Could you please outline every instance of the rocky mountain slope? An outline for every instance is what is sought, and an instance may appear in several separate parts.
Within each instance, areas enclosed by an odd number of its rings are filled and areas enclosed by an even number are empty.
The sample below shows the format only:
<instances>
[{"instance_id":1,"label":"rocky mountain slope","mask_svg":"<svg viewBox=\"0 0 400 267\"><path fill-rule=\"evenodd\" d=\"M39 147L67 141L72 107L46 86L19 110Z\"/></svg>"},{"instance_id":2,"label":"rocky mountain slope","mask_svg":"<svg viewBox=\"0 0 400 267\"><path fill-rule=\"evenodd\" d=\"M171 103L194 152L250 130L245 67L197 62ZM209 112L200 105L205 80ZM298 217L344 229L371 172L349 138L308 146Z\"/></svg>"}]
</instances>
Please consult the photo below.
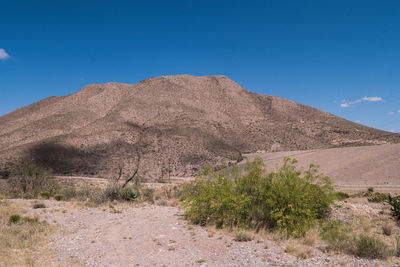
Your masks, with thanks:
<instances>
[{"instance_id":1,"label":"rocky mountain slope","mask_svg":"<svg viewBox=\"0 0 400 267\"><path fill-rule=\"evenodd\" d=\"M124 172L130 172L139 162L141 174L153 178L166 177L168 173L177 176L185 176L195 174L204 164L217 164L240 161L243 153L263 151L303 150L322 148L376 144L400 143L400 136L353 123L325 112L278 97L257 94L248 91L224 76L210 76L198 77L187 75L153 77L135 84L106 83L90 85L73 94L62 97L53 96L0 117L0 160L1 168L6 168L7 163L25 159L31 159L54 170L57 174L106 176L116 174L119 167L124 165Z\"/></svg>"}]
</instances>

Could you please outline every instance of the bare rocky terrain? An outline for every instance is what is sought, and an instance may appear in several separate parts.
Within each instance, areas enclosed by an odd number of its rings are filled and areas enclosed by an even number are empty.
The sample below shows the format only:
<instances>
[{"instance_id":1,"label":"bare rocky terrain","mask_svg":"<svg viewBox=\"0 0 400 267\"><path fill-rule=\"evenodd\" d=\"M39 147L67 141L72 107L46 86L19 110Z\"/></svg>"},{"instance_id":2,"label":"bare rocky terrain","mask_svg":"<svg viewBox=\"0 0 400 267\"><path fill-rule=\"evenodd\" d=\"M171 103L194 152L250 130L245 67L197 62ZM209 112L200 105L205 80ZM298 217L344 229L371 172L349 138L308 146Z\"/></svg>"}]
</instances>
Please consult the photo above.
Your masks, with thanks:
<instances>
[{"instance_id":1,"label":"bare rocky terrain","mask_svg":"<svg viewBox=\"0 0 400 267\"><path fill-rule=\"evenodd\" d=\"M124 172L130 172L140 160L140 174L149 178L158 178L167 174L183 177L193 175L206 164L218 165L227 162L236 162L241 160L244 153L322 149L336 147L399 143L400 139L399 135L370 128L342 119L322 111L278 97L257 94L248 91L224 76L212 76L198 77L187 75L153 77L135 84L106 83L90 85L73 94L61 97L55 96L43 100L0 117L0 170L8 170L9 164L24 159L30 159L41 165L52 168L56 174L63 175L108 177L117 173L119 166L124 166Z\"/></svg>"},{"instance_id":2,"label":"bare rocky terrain","mask_svg":"<svg viewBox=\"0 0 400 267\"><path fill-rule=\"evenodd\" d=\"M52 256L42 260L44 266L394 266L396 258L389 259L385 261L358 258L333 252L325 253L325 244L319 243L304 245L299 240L295 242L307 256L305 260L288 249L293 240L274 238L267 234L253 233L253 240L246 242L238 242L234 240L234 233L192 225L183 220L182 211L176 207L152 205L137 205L118 203L101 207L88 207L82 203L41 200L47 207L43 209L31 209L36 200L8 200L22 206L26 211L26 215L36 216L54 226L55 230L49 237L49 242L46 248L48 254ZM388 217L388 211L384 209L382 215L382 205L377 203L373 204L355 199L344 203L335 208L331 216L339 217L343 220L350 218L367 218L374 221L377 225ZM396 233L400 230L396 227Z\"/></svg>"}]
</instances>

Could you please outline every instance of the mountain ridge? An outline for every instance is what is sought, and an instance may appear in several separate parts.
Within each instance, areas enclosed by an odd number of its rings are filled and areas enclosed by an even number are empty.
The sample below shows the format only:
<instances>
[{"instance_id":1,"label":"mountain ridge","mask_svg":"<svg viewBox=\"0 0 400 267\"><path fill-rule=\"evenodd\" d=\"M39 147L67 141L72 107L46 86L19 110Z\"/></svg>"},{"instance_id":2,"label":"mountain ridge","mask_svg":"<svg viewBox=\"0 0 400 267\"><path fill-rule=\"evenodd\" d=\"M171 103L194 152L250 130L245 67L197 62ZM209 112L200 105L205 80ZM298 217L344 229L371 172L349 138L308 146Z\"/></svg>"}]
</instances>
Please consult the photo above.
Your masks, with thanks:
<instances>
[{"instance_id":1,"label":"mountain ridge","mask_svg":"<svg viewBox=\"0 0 400 267\"><path fill-rule=\"evenodd\" d=\"M335 116L326 112L279 97L258 94L248 91L225 76L207 76L175 75L148 78L136 84L127 84L121 83L91 84L72 94L65 96L53 96L16 110L0 117L0 167L5 168L8 162L29 159L53 169L58 174L108 176L114 174L119 165L124 165L127 172L132 169L140 156L142 175L154 178L162 176L167 172L177 176L194 175L204 164L221 164L225 162L235 162L242 159L241 154L259 151L299 150L357 145L396 143L400 142L400 136L357 124Z\"/></svg>"}]
</instances>

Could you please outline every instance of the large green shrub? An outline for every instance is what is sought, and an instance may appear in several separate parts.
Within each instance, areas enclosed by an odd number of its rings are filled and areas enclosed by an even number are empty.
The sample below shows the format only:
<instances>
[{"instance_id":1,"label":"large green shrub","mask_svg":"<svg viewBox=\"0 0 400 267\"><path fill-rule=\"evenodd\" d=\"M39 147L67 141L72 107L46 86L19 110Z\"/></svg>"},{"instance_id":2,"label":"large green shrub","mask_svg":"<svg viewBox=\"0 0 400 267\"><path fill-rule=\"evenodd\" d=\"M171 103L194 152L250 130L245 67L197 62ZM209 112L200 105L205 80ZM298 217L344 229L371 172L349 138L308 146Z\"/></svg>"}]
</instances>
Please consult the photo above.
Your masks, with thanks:
<instances>
[{"instance_id":1,"label":"large green shrub","mask_svg":"<svg viewBox=\"0 0 400 267\"><path fill-rule=\"evenodd\" d=\"M257 228L280 229L294 236L300 236L319 219L323 218L328 211L335 195L329 178L319 174L317 167L311 165L307 171L301 172L296 169L296 161L291 159L285 159L283 166L276 172L266 173L264 164L260 158L256 158L253 162L248 162L243 172L235 166L229 170L216 171L208 167L203 173L199 175L193 183L185 187L182 197L186 217L194 223L203 225L214 224L218 227L230 227L235 226Z\"/></svg>"}]
</instances>

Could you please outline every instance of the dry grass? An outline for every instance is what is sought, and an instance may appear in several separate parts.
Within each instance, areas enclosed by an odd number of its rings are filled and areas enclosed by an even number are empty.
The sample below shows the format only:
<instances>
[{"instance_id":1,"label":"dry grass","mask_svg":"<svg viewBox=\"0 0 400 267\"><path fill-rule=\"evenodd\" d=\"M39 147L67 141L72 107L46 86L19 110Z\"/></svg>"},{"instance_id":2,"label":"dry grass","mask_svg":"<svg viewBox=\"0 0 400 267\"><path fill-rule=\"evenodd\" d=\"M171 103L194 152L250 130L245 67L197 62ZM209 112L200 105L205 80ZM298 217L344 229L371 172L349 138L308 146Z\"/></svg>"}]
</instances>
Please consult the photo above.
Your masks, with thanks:
<instances>
[{"instance_id":1,"label":"dry grass","mask_svg":"<svg viewBox=\"0 0 400 267\"><path fill-rule=\"evenodd\" d=\"M238 242L246 242L250 241L254 239L254 234L252 232L244 230L239 230L235 232L234 240Z\"/></svg>"},{"instance_id":2,"label":"dry grass","mask_svg":"<svg viewBox=\"0 0 400 267\"><path fill-rule=\"evenodd\" d=\"M387 236L391 236L393 231L394 225L393 221L390 221L389 220L385 221L382 225L382 233Z\"/></svg>"},{"instance_id":3,"label":"dry grass","mask_svg":"<svg viewBox=\"0 0 400 267\"><path fill-rule=\"evenodd\" d=\"M50 259L50 251L40 248L44 248L47 242L47 237L52 230L46 222L40 222L38 218L24 217L18 222L14 223L9 223L10 216L23 213L22 207L14 203L0 201L0 266L49 266L50 264L44 260L40 259Z\"/></svg>"},{"instance_id":4,"label":"dry grass","mask_svg":"<svg viewBox=\"0 0 400 267\"><path fill-rule=\"evenodd\" d=\"M288 253L295 255L298 259L305 259L313 257L314 253L314 249L311 247L307 245L305 245L301 242L298 241L300 240L293 239L289 239L286 246L285 252Z\"/></svg>"},{"instance_id":5,"label":"dry grass","mask_svg":"<svg viewBox=\"0 0 400 267\"><path fill-rule=\"evenodd\" d=\"M304 237L302 239L302 243L307 246L315 246L315 245L320 239L320 229L317 227L313 227L315 228L312 228L308 231L306 232Z\"/></svg>"}]
</instances>

